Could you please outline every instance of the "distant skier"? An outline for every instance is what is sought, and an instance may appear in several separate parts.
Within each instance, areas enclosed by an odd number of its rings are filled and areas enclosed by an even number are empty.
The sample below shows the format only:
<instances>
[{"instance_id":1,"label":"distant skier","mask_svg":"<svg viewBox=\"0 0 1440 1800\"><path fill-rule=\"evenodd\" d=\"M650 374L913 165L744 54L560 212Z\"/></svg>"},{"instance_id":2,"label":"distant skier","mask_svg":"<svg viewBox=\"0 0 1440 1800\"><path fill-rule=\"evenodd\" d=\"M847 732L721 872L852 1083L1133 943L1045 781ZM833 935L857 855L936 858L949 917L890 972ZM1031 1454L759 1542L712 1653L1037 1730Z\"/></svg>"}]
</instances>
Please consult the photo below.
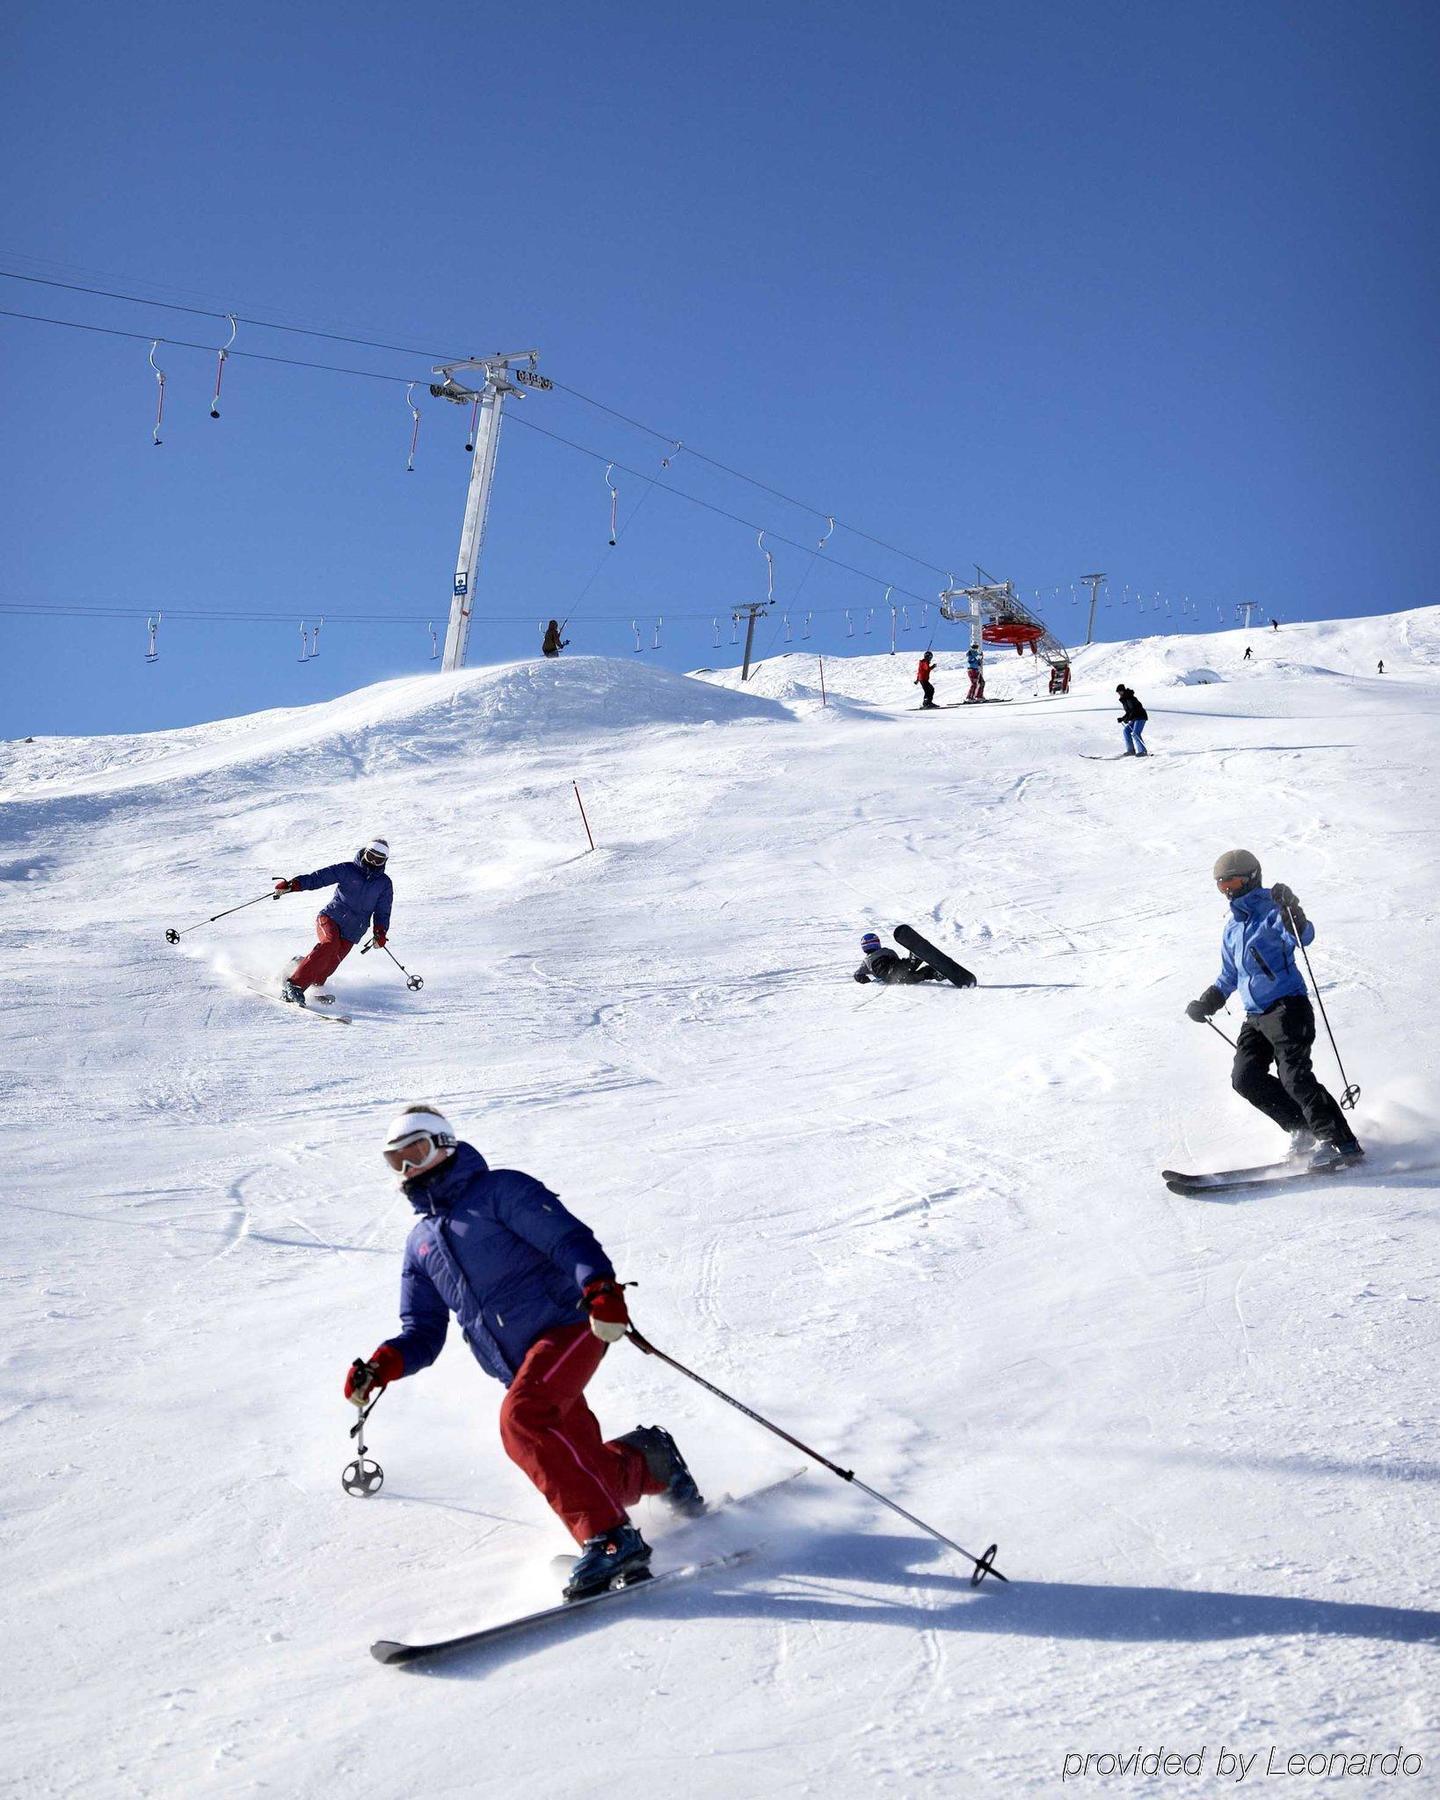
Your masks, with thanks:
<instances>
[{"instance_id":1,"label":"distant skier","mask_svg":"<svg viewBox=\"0 0 1440 1800\"><path fill-rule=\"evenodd\" d=\"M864 959L853 975L857 983L875 982L887 985L910 985L941 979L938 972L915 956L902 956L892 948L885 947L877 934L867 931L860 940Z\"/></svg>"},{"instance_id":2,"label":"distant skier","mask_svg":"<svg viewBox=\"0 0 1440 1800\"><path fill-rule=\"evenodd\" d=\"M644 1494L663 1495L674 1510L693 1515L705 1507L697 1486L669 1432L651 1425L607 1441L583 1393L610 1345L625 1336L629 1320L622 1284L592 1232L541 1181L515 1170L493 1169L432 1104L406 1105L387 1131L383 1154L417 1215L404 1254L400 1296L401 1331L350 1368L344 1395L360 1408L387 1384L425 1369L439 1356L453 1314L477 1363L508 1388L499 1413L500 1438L509 1457L527 1474L583 1550L563 1590L567 1599L581 1598L648 1571L651 1551L626 1510Z\"/></svg>"},{"instance_id":3,"label":"distant skier","mask_svg":"<svg viewBox=\"0 0 1440 1800\"><path fill-rule=\"evenodd\" d=\"M1270 622L1271 623L1272 631L1278 632L1279 627L1277 619L1272 618Z\"/></svg>"},{"instance_id":4,"label":"distant skier","mask_svg":"<svg viewBox=\"0 0 1440 1800\"><path fill-rule=\"evenodd\" d=\"M913 684L921 686L924 694L922 709L935 708L934 690L931 678L935 664L931 651L927 649L920 658L917 669L917 675Z\"/></svg>"},{"instance_id":5,"label":"distant skier","mask_svg":"<svg viewBox=\"0 0 1440 1800\"><path fill-rule=\"evenodd\" d=\"M1382 658L1377 664L1377 673L1381 675L1385 674L1385 668L1383 660Z\"/></svg>"},{"instance_id":6,"label":"distant skier","mask_svg":"<svg viewBox=\"0 0 1440 1800\"><path fill-rule=\"evenodd\" d=\"M969 673L969 690L966 697L967 702L983 701L985 697L984 660L983 649L978 645L972 644L967 651L966 660Z\"/></svg>"},{"instance_id":7,"label":"distant skier","mask_svg":"<svg viewBox=\"0 0 1440 1800\"><path fill-rule=\"evenodd\" d=\"M393 902L393 886L387 872L388 842L376 837L347 863L336 864L277 883L275 895L316 889L334 883L337 890L316 919L317 943L281 983L285 1000L306 1006L305 989L324 984L374 921L374 942L383 948L387 940Z\"/></svg>"},{"instance_id":8,"label":"distant skier","mask_svg":"<svg viewBox=\"0 0 1440 1800\"><path fill-rule=\"evenodd\" d=\"M1220 978L1184 1010L1191 1019L1205 1023L1237 989L1246 1014L1232 1068L1232 1087L1291 1136L1291 1155L1310 1154L1312 1167L1326 1168L1365 1154L1333 1096L1321 1085L1312 1068L1311 1051L1316 1033L1314 1010L1294 955L1298 944L1310 945L1315 933L1292 890L1280 882L1263 888L1259 860L1246 849L1223 854L1213 868L1216 885L1229 902L1230 916L1223 929Z\"/></svg>"},{"instance_id":9,"label":"distant skier","mask_svg":"<svg viewBox=\"0 0 1440 1800\"><path fill-rule=\"evenodd\" d=\"M561 638L561 627L553 617L548 623L542 645L542 654L548 658L558 657L561 651L568 646L569 641Z\"/></svg>"},{"instance_id":10,"label":"distant skier","mask_svg":"<svg viewBox=\"0 0 1440 1800\"><path fill-rule=\"evenodd\" d=\"M1148 713L1132 689L1122 684L1118 684L1116 690L1122 705L1122 713L1117 720L1122 726L1127 755L1137 755L1143 757L1148 755L1143 739L1144 726L1148 721Z\"/></svg>"},{"instance_id":11,"label":"distant skier","mask_svg":"<svg viewBox=\"0 0 1440 1800\"><path fill-rule=\"evenodd\" d=\"M1248 661L1252 660L1252 649L1248 644L1244 651L1243 661Z\"/></svg>"}]
</instances>

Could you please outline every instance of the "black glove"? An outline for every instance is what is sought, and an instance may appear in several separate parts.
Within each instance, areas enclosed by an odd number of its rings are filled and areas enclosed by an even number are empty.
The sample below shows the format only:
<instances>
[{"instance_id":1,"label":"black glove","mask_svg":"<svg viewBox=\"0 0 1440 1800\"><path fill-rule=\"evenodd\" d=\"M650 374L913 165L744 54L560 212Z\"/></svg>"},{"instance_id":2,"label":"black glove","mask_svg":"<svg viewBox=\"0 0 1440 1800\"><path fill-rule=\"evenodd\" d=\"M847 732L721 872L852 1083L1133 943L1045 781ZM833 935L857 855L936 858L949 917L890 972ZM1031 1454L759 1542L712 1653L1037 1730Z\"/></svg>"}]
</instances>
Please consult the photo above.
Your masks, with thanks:
<instances>
[{"instance_id":1,"label":"black glove","mask_svg":"<svg viewBox=\"0 0 1440 1800\"><path fill-rule=\"evenodd\" d=\"M1212 1014L1223 1006L1226 998L1213 984L1197 999L1189 1003L1185 1009L1186 1016L1196 1022L1208 1022Z\"/></svg>"},{"instance_id":2,"label":"black glove","mask_svg":"<svg viewBox=\"0 0 1440 1800\"><path fill-rule=\"evenodd\" d=\"M1297 931L1303 931L1307 922L1305 914L1292 889L1283 883L1274 883L1270 890L1272 899L1279 910L1291 918Z\"/></svg>"}]
</instances>

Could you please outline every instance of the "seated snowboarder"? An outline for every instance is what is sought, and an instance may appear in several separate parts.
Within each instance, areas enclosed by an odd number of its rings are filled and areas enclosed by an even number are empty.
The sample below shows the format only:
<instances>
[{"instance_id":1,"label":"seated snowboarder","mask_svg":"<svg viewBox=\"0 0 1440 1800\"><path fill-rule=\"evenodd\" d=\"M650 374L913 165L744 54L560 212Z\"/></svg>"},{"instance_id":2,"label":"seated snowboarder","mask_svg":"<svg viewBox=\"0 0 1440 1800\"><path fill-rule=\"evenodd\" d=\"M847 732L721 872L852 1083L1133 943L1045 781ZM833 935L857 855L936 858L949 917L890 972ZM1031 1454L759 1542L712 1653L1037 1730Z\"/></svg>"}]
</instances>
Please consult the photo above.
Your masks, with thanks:
<instances>
[{"instance_id":1,"label":"seated snowboarder","mask_svg":"<svg viewBox=\"0 0 1440 1800\"><path fill-rule=\"evenodd\" d=\"M542 654L548 658L557 658L561 651L568 646L569 640L564 640L561 636L561 627L555 619L551 619L545 632L542 647Z\"/></svg>"},{"instance_id":2,"label":"seated snowboarder","mask_svg":"<svg viewBox=\"0 0 1440 1800\"><path fill-rule=\"evenodd\" d=\"M281 983L285 1000L306 1006L305 989L324 984L374 921L374 943L382 948L386 943L393 902L393 886L387 873L388 843L376 837L347 863L326 866L311 873L277 882L275 895L316 889L334 883L337 889L316 919L317 943Z\"/></svg>"},{"instance_id":3,"label":"seated snowboarder","mask_svg":"<svg viewBox=\"0 0 1440 1800\"><path fill-rule=\"evenodd\" d=\"M1261 886L1261 864L1251 852L1238 850L1225 853L1214 866L1214 879L1230 910L1222 934L1221 969L1218 981L1184 1009L1190 1019L1205 1023L1237 989L1247 1017L1240 1031L1232 1071L1232 1087L1291 1137L1290 1155L1310 1155L1311 1167L1326 1168L1364 1156L1363 1150L1335 1099L1315 1076L1310 1057L1316 1033L1314 1010L1303 977L1295 963L1295 948L1313 941L1314 931L1292 890L1282 883Z\"/></svg>"},{"instance_id":4,"label":"seated snowboarder","mask_svg":"<svg viewBox=\"0 0 1440 1800\"><path fill-rule=\"evenodd\" d=\"M877 934L868 930L862 937L863 962L853 975L858 984L873 981L888 985L908 985L942 979L938 972L915 956L902 956L894 949L885 947Z\"/></svg>"},{"instance_id":5,"label":"seated snowboarder","mask_svg":"<svg viewBox=\"0 0 1440 1800\"><path fill-rule=\"evenodd\" d=\"M610 1345L626 1335L629 1321L623 1286L593 1233L539 1180L515 1170L491 1169L475 1147L458 1140L448 1120L427 1102L407 1105L388 1130L383 1153L417 1216L405 1249L400 1296L401 1332L352 1365L344 1386L346 1398L363 1408L380 1387L428 1367L441 1352L452 1314L481 1370L506 1384L498 1425L504 1449L542 1494L582 1549L564 1589L566 1599L576 1600L647 1574L651 1551L626 1510L643 1495L661 1495L674 1510L690 1515L705 1510L696 1482L668 1431L642 1426L608 1442L583 1393Z\"/></svg>"}]
</instances>

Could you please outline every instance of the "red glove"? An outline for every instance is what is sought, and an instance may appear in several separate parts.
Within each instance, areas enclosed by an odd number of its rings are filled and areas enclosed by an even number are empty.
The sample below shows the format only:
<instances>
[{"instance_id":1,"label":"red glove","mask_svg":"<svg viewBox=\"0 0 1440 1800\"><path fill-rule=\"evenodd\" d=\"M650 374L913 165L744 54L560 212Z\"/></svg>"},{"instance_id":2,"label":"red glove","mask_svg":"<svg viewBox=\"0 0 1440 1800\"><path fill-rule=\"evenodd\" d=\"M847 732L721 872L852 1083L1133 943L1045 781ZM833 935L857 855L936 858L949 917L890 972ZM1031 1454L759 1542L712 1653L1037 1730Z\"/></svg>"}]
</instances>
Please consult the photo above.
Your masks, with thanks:
<instances>
[{"instance_id":1,"label":"red glove","mask_svg":"<svg viewBox=\"0 0 1440 1800\"><path fill-rule=\"evenodd\" d=\"M386 930L377 926L373 932L373 940L376 947L385 947L388 935Z\"/></svg>"},{"instance_id":2,"label":"red glove","mask_svg":"<svg viewBox=\"0 0 1440 1800\"><path fill-rule=\"evenodd\" d=\"M347 1373L344 1389L345 1398L361 1409L390 1382L402 1378L405 1372L403 1355L395 1346L387 1342L382 1344L373 1354L369 1363L356 1359Z\"/></svg>"},{"instance_id":3,"label":"red glove","mask_svg":"<svg viewBox=\"0 0 1440 1800\"><path fill-rule=\"evenodd\" d=\"M590 1328L595 1335L607 1343L613 1343L624 1336L630 1320L622 1286L610 1277L597 1277L586 1284L583 1290L589 1313Z\"/></svg>"}]
</instances>

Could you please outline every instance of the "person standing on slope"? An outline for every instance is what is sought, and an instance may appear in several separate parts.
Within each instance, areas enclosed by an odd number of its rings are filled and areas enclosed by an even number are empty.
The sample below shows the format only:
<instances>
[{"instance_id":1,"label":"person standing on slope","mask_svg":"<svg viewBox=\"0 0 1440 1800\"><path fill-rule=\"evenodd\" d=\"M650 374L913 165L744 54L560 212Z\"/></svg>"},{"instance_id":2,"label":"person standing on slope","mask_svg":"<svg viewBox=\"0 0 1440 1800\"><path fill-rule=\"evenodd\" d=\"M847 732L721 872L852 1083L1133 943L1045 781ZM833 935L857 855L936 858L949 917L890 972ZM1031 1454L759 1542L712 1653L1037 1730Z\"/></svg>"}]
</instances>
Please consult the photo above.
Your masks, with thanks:
<instances>
[{"instance_id":1,"label":"person standing on slope","mask_svg":"<svg viewBox=\"0 0 1440 1800\"><path fill-rule=\"evenodd\" d=\"M1252 660L1252 650L1251 646L1247 645L1244 651L1243 661L1247 661Z\"/></svg>"},{"instance_id":2,"label":"person standing on slope","mask_svg":"<svg viewBox=\"0 0 1440 1800\"><path fill-rule=\"evenodd\" d=\"M928 648L919 660L916 679L912 685L921 685L923 693L922 709L935 707L934 690L931 678L934 666L932 653Z\"/></svg>"},{"instance_id":3,"label":"person standing on slope","mask_svg":"<svg viewBox=\"0 0 1440 1800\"><path fill-rule=\"evenodd\" d=\"M583 1549L563 1592L577 1600L648 1572L651 1551L626 1511L642 1494L662 1494L675 1510L692 1515L705 1509L697 1486L670 1433L652 1425L607 1441L583 1393L610 1345L626 1335L629 1319L622 1284L592 1232L543 1183L520 1171L493 1169L432 1104L407 1105L388 1130L383 1154L418 1217L407 1241L401 1279L401 1332L351 1367L343 1391L362 1408L378 1390L435 1362L453 1314L477 1363L507 1387L498 1422L504 1450L532 1481Z\"/></svg>"},{"instance_id":4,"label":"person standing on slope","mask_svg":"<svg viewBox=\"0 0 1440 1800\"><path fill-rule=\"evenodd\" d=\"M1122 684L1118 684L1116 690L1122 705L1122 713L1117 720L1124 727L1125 754L1143 756L1148 755L1143 739L1144 727L1148 720L1148 713L1132 689Z\"/></svg>"},{"instance_id":5,"label":"person standing on slope","mask_svg":"<svg viewBox=\"0 0 1440 1800\"><path fill-rule=\"evenodd\" d=\"M985 683L983 670L984 660L983 651L980 645L972 644L968 649L966 659L969 676L969 691L966 697L967 702L983 701L985 697Z\"/></svg>"},{"instance_id":6,"label":"person standing on slope","mask_svg":"<svg viewBox=\"0 0 1440 1800\"><path fill-rule=\"evenodd\" d=\"M1237 990L1247 1018L1240 1031L1232 1071L1232 1087L1291 1136L1291 1155L1311 1154L1311 1167L1328 1168L1365 1154L1337 1102L1314 1074L1310 1056L1316 1033L1314 1010L1295 958L1296 947L1313 941L1314 931L1292 890L1281 882L1262 887L1260 862L1249 850L1235 850L1221 855L1214 868L1215 883L1230 905L1223 933L1220 978L1185 1009L1190 1019L1205 1023Z\"/></svg>"},{"instance_id":7,"label":"person standing on slope","mask_svg":"<svg viewBox=\"0 0 1440 1800\"><path fill-rule=\"evenodd\" d=\"M374 921L374 942L381 948L386 943L393 902L393 886L387 872L388 842L376 837L347 863L333 865L277 883L275 896L336 884L336 891L316 919L317 943L282 982L283 998L305 1006L305 988L324 984Z\"/></svg>"}]
</instances>

